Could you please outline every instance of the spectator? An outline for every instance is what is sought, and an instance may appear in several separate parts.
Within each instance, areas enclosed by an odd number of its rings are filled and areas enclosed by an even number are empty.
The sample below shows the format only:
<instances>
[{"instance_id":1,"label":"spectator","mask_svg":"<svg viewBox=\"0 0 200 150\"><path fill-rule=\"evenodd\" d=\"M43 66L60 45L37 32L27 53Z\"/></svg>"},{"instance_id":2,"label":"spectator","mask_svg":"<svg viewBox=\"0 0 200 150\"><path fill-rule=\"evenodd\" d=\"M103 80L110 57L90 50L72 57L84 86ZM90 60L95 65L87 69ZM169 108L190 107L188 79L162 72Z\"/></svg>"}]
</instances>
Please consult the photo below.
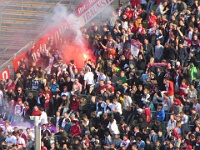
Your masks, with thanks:
<instances>
[{"instance_id":1,"label":"spectator","mask_svg":"<svg viewBox=\"0 0 200 150\"><path fill-rule=\"evenodd\" d=\"M82 135L81 134L81 129L78 123L78 121L74 120L72 121L72 125L70 129L70 133L71 133L73 137L78 136Z\"/></svg>"},{"instance_id":2,"label":"spectator","mask_svg":"<svg viewBox=\"0 0 200 150\"><path fill-rule=\"evenodd\" d=\"M47 114L44 110L43 108L40 109L41 113L40 118L40 123L41 125L49 123L48 122L47 118L48 120L47 115Z\"/></svg>"},{"instance_id":3,"label":"spectator","mask_svg":"<svg viewBox=\"0 0 200 150\"><path fill-rule=\"evenodd\" d=\"M33 110L31 115L34 116L41 116L41 112L37 106L34 106L34 110Z\"/></svg>"},{"instance_id":4,"label":"spectator","mask_svg":"<svg viewBox=\"0 0 200 150\"><path fill-rule=\"evenodd\" d=\"M156 117L157 115L157 120L161 122L163 122L165 118L165 113L162 107L163 106L158 106L157 108Z\"/></svg>"},{"instance_id":5,"label":"spectator","mask_svg":"<svg viewBox=\"0 0 200 150\"><path fill-rule=\"evenodd\" d=\"M24 110L24 106L22 102L22 99L20 98L18 98L18 101L16 105L15 106L14 111L15 117L14 118L15 122L19 122L22 121L23 117L22 117Z\"/></svg>"}]
</instances>

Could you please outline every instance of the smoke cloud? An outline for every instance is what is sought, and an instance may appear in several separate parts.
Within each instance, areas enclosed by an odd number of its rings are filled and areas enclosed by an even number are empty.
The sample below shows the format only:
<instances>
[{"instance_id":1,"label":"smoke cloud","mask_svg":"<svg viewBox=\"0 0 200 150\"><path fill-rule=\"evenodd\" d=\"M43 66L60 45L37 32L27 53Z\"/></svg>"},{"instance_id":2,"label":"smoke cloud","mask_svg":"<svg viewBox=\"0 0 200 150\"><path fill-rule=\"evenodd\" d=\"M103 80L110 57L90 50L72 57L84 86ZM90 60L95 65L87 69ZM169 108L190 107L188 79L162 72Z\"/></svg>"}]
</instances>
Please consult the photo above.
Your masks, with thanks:
<instances>
[{"instance_id":1,"label":"smoke cloud","mask_svg":"<svg viewBox=\"0 0 200 150\"><path fill-rule=\"evenodd\" d=\"M62 52L64 61L68 64L70 60L74 60L77 67L78 68L82 68L84 65L85 58L94 60L94 57L91 51L87 47L87 45L84 36L81 31L78 19L68 8L63 5L58 3L54 9L53 10L53 15L49 16L49 15L45 17L46 21L44 26L45 26L50 29L54 28L55 27L61 27L65 26L65 30L62 30L62 33L60 34L60 38L58 43L60 43L57 48Z\"/></svg>"}]
</instances>

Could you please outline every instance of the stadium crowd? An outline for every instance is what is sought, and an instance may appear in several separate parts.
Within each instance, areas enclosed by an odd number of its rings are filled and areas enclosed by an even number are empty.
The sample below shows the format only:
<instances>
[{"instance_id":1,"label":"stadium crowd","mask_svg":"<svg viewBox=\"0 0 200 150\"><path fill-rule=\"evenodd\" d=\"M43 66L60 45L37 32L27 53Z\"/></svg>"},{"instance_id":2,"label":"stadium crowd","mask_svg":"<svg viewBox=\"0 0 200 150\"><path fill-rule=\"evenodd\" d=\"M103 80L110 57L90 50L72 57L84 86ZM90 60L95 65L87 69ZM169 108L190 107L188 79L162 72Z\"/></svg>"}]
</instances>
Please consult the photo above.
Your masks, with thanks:
<instances>
[{"instance_id":1,"label":"stadium crowd","mask_svg":"<svg viewBox=\"0 0 200 150\"><path fill-rule=\"evenodd\" d=\"M64 43L71 42L71 38L67 39L61 39L59 45L55 46L54 39L50 39L45 52L41 54L43 61L42 67L37 67L36 62L32 62L31 57L21 62L14 80L1 81L0 88L0 93L1 119L5 126L0 132L0 147L2 150L7 149L11 150L22 149L30 150L34 149L34 134L29 127L24 131L16 126L11 126L11 122L24 122L29 121L29 116L40 116L41 132L41 150L158 150L200 150L200 82L199 84L200 37L199 31L200 27L200 8L198 0L189 0L185 1L177 0L167 1L141 0L131 0L128 6L120 5L118 9L110 14L110 18L100 24L96 24L92 22L89 28L81 28L87 48L91 49L96 58L95 62L86 58L84 68L76 68L76 61L69 59L70 63L62 61L62 54L60 50ZM56 131L47 129L50 125L56 127Z\"/></svg>"}]
</instances>

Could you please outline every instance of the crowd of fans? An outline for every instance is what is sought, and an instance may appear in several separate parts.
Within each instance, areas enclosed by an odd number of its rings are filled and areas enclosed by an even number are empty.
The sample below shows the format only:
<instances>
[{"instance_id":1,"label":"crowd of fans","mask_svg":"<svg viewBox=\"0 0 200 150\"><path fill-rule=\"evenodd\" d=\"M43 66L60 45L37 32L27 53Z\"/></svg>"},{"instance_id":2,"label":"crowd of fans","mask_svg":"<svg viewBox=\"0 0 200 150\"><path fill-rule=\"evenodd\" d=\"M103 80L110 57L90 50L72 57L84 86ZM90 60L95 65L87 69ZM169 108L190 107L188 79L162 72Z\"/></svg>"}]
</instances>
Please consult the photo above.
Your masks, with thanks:
<instances>
[{"instance_id":1,"label":"crowd of fans","mask_svg":"<svg viewBox=\"0 0 200 150\"><path fill-rule=\"evenodd\" d=\"M1 112L0 116L5 125L0 132L0 149L25 149L30 150L34 149L34 134L28 127L25 132L17 127L12 127L10 123L15 122L24 122L29 121L29 116L40 116L41 132L41 150L119 150L192 150L196 150L200 149L200 86L199 82L200 38L199 30L200 26L200 7L197 0L190 0L186 1L176 0L169 1L165 0L161 2L152 0L130 0L130 4L127 6L120 5L116 11L113 11L110 18L100 24L96 24L92 22L89 28L81 28L82 34L88 48L92 50L96 58L95 62L89 59L85 60L85 66L81 69L76 67L76 61L72 60L68 63L62 61L62 49L63 45L73 43L73 38L65 35L56 45L54 39L50 39L45 52L40 54L43 60L43 67L38 67L36 62L32 62L31 57L24 59L16 73L15 80L9 79L6 81L1 80L0 89L0 100ZM139 43L137 56L133 55L132 45L134 45L133 41ZM48 126L55 126L58 131L49 131ZM67 28L65 34L71 34L71 29Z\"/></svg>"}]
</instances>

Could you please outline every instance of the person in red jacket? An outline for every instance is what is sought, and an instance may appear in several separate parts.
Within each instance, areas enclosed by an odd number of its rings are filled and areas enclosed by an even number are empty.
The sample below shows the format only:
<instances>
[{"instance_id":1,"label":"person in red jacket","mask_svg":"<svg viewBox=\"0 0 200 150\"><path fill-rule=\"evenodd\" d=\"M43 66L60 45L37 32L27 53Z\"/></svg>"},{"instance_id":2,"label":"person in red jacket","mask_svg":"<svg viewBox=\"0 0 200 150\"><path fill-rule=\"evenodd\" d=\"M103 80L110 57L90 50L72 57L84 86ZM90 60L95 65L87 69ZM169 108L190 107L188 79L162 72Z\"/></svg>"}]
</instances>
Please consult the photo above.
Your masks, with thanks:
<instances>
[{"instance_id":1,"label":"person in red jacket","mask_svg":"<svg viewBox=\"0 0 200 150\"><path fill-rule=\"evenodd\" d=\"M147 121L147 123L150 123L151 121L151 111L149 107L148 108L148 104L145 104L144 113L146 117Z\"/></svg>"},{"instance_id":2,"label":"person in red jacket","mask_svg":"<svg viewBox=\"0 0 200 150\"><path fill-rule=\"evenodd\" d=\"M132 20L133 16L133 12L130 7L131 6L127 6L125 12L123 14L127 15L127 17L129 21Z\"/></svg>"},{"instance_id":3,"label":"person in red jacket","mask_svg":"<svg viewBox=\"0 0 200 150\"><path fill-rule=\"evenodd\" d=\"M80 100L76 97L78 96L73 95L72 100L70 104L70 108L72 113L78 111L79 107L79 104Z\"/></svg>"},{"instance_id":4,"label":"person in red jacket","mask_svg":"<svg viewBox=\"0 0 200 150\"><path fill-rule=\"evenodd\" d=\"M81 134L81 130L80 125L79 125L77 120L73 120L72 123L71 130L70 128L70 133L71 133L73 137L78 136L82 135Z\"/></svg>"},{"instance_id":5,"label":"person in red jacket","mask_svg":"<svg viewBox=\"0 0 200 150\"><path fill-rule=\"evenodd\" d=\"M32 112L32 116L41 116L41 112L38 107L39 106L34 106L34 110Z\"/></svg>"},{"instance_id":6,"label":"person in red jacket","mask_svg":"<svg viewBox=\"0 0 200 150\"><path fill-rule=\"evenodd\" d=\"M187 96L187 91L189 87L186 83L186 81L187 80L183 79L180 86L179 90L179 94L182 98L182 96Z\"/></svg>"},{"instance_id":7,"label":"person in red jacket","mask_svg":"<svg viewBox=\"0 0 200 150\"><path fill-rule=\"evenodd\" d=\"M150 13L150 15L148 17L148 26L149 28L153 28L154 24L157 20L157 16L155 15L153 9Z\"/></svg>"},{"instance_id":8,"label":"person in red jacket","mask_svg":"<svg viewBox=\"0 0 200 150\"><path fill-rule=\"evenodd\" d=\"M169 96L169 98L171 102L172 105L174 101L174 83L167 78L164 78L163 83L165 84L166 90Z\"/></svg>"}]
</instances>

